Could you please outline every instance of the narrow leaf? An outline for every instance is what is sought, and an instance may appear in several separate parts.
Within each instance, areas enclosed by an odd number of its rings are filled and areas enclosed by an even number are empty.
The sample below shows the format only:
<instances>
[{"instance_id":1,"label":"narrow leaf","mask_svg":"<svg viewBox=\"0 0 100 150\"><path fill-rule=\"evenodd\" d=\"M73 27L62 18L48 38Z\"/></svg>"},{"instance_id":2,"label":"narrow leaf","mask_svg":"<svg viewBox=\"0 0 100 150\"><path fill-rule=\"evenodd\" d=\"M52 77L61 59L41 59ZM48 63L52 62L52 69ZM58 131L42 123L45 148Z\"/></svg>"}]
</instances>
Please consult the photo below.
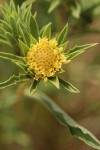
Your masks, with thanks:
<instances>
[{"instance_id":1,"label":"narrow leaf","mask_svg":"<svg viewBox=\"0 0 100 150\"><path fill-rule=\"evenodd\" d=\"M39 32L39 33L41 37L45 29L48 24L45 25L41 28Z\"/></svg>"},{"instance_id":2,"label":"narrow leaf","mask_svg":"<svg viewBox=\"0 0 100 150\"><path fill-rule=\"evenodd\" d=\"M23 1L23 5L27 6L35 2L37 0L28 0L24 2Z\"/></svg>"},{"instance_id":3,"label":"narrow leaf","mask_svg":"<svg viewBox=\"0 0 100 150\"><path fill-rule=\"evenodd\" d=\"M0 44L8 47L12 49L12 44L8 41L6 41L2 39L0 39Z\"/></svg>"},{"instance_id":4,"label":"narrow leaf","mask_svg":"<svg viewBox=\"0 0 100 150\"><path fill-rule=\"evenodd\" d=\"M0 19L0 21L3 26L5 30L6 31L11 32L11 26L5 21Z\"/></svg>"},{"instance_id":5,"label":"narrow leaf","mask_svg":"<svg viewBox=\"0 0 100 150\"><path fill-rule=\"evenodd\" d=\"M23 62L23 57L15 55L10 53L0 52L0 56L6 57L10 59L14 59L14 60Z\"/></svg>"},{"instance_id":6,"label":"narrow leaf","mask_svg":"<svg viewBox=\"0 0 100 150\"><path fill-rule=\"evenodd\" d=\"M3 33L2 33L0 33L0 40L5 40L6 42L7 38Z\"/></svg>"},{"instance_id":7,"label":"narrow leaf","mask_svg":"<svg viewBox=\"0 0 100 150\"><path fill-rule=\"evenodd\" d=\"M29 34L25 26L21 23L19 23L19 27L20 33L23 39L24 43L28 46L30 46L30 41Z\"/></svg>"},{"instance_id":8,"label":"narrow leaf","mask_svg":"<svg viewBox=\"0 0 100 150\"><path fill-rule=\"evenodd\" d=\"M25 19L23 19L25 23L26 24L28 29L29 29L29 27L30 23L29 25L31 15L31 11L32 5L29 5L26 9L26 11L23 18Z\"/></svg>"},{"instance_id":9,"label":"narrow leaf","mask_svg":"<svg viewBox=\"0 0 100 150\"><path fill-rule=\"evenodd\" d=\"M37 42L35 38L30 34L29 37L30 35L30 42L31 40L30 45L35 45Z\"/></svg>"},{"instance_id":10,"label":"narrow leaf","mask_svg":"<svg viewBox=\"0 0 100 150\"><path fill-rule=\"evenodd\" d=\"M12 76L7 80L1 83L0 84L0 89L1 89L14 85L18 83L20 83L30 79L28 78L27 74L21 74L18 76L14 75Z\"/></svg>"},{"instance_id":11,"label":"narrow leaf","mask_svg":"<svg viewBox=\"0 0 100 150\"><path fill-rule=\"evenodd\" d=\"M27 52L29 51L29 47L20 40L18 38L20 48L21 50L21 54L24 56L26 56Z\"/></svg>"},{"instance_id":12,"label":"narrow leaf","mask_svg":"<svg viewBox=\"0 0 100 150\"><path fill-rule=\"evenodd\" d=\"M30 22L30 31L34 38L36 38L37 42L39 39L39 28L37 23L34 17L32 16L31 15Z\"/></svg>"},{"instance_id":13,"label":"narrow leaf","mask_svg":"<svg viewBox=\"0 0 100 150\"><path fill-rule=\"evenodd\" d=\"M15 16L10 16L10 25L11 23L12 32L16 32L16 20Z\"/></svg>"},{"instance_id":14,"label":"narrow leaf","mask_svg":"<svg viewBox=\"0 0 100 150\"><path fill-rule=\"evenodd\" d=\"M71 60L74 58L84 52L86 51L84 50L88 50L87 49L92 47L98 44L99 43L91 43L93 44L89 44L78 46L73 47L68 53L65 54L69 57L67 58Z\"/></svg>"},{"instance_id":15,"label":"narrow leaf","mask_svg":"<svg viewBox=\"0 0 100 150\"><path fill-rule=\"evenodd\" d=\"M36 20L37 15L37 11L35 11L33 15L33 16Z\"/></svg>"},{"instance_id":16,"label":"narrow leaf","mask_svg":"<svg viewBox=\"0 0 100 150\"><path fill-rule=\"evenodd\" d=\"M20 68L25 72L26 72L26 66L24 62L24 59L21 57L8 53L0 52L0 58L5 59L10 61L16 65Z\"/></svg>"},{"instance_id":17,"label":"narrow leaf","mask_svg":"<svg viewBox=\"0 0 100 150\"><path fill-rule=\"evenodd\" d=\"M17 43L17 41L13 34L9 33L11 32L6 32L5 35L8 41L12 43L12 46L15 46ZM14 43L15 43L15 44L14 45Z\"/></svg>"},{"instance_id":18,"label":"narrow leaf","mask_svg":"<svg viewBox=\"0 0 100 150\"><path fill-rule=\"evenodd\" d=\"M16 11L16 9L15 4L13 0L10 0L10 8L12 11Z\"/></svg>"},{"instance_id":19,"label":"narrow leaf","mask_svg":"<svg viewBox=\"0 0 100 150\"><path fill-rule=\"evenodd\" d=\"M5 30L2 25L1 23L0 25L0 33L5 34Z\"/></svg>"},{"instance_id":20,"label":"narrow leaf","mask_svg":"<svg viewBox=\"0 0 100 150\"><path fill-rule=\"evenodd\" d=\"M70 83L65 81L60 78L59 77L59 81L62 86L63 87L70 92L75 93L79 93L79 90Z\"/></svg>"},{"instance_id":21,"label":"narrow leaf","mask_svg":"<svg viewBox=\"0 0 100 150\"><path fill-rule=\"evenodd\" d=\"M51 23L49 23L45 28L43 32L42 37L47 37L49 40L51 36Z\"/></svg>"},{"instance_id":22,"label":"narrow leaf","mask_svg":"<svg viewBox=\"0 0 100 150\"><path fill-rule=\"evenodd\" d=\"M52 1L50 7L48 11L48 13L51 13L55 8L59 6L60 2L60 0L54 0L56 1Z\"/></svg>"},{"instance_id":23,"label":"narrow leaf","mask_svg":"<svg viewBox=\"0 0 100 150\"><path fill-rule=\"evenodd\" d=\"M34 95L30 97L28 93L25 90L25 95L31 98L34 98L35 99L46 107L55 117L60 123L66 127L68 127L71 134L73 136L81 140L91 147L96 149L99 150L100 150L100 143L96 137L90 132L86 129L81 126L77 123L65 112L52 100L45 95L44 93L38 92L34 94Z\"/></svg>"},{"instance_id":24,"label":"narrow leaf","mask_svg":"<svg viewBox=\"0 0 100 150\"><path fill-rule=\"evenodd\" d=\"M57 41L58 41L58 45L61 45L64 41L68 33L68 24L65 25L65 26L58 36Z\"/></svg>"}]
</instances>

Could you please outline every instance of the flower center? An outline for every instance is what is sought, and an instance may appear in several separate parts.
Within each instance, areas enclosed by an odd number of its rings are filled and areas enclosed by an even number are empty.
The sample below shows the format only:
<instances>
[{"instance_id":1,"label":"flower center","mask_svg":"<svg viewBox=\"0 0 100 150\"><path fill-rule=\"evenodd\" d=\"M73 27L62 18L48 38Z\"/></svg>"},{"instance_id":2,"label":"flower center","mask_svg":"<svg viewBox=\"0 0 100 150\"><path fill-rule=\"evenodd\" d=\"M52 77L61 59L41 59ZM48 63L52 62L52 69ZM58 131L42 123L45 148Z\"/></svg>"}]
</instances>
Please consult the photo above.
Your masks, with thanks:
<instances>
[{"instance_id":1,"label":"flower center","mask_svg":"<svg viewBox=\"0 0 100 150\"><path fill-rule=\"evenodd\" d=\"M40 79L41 78L46 79L46 78L54 76L57 71L58 73L61 68L62 64L66 62L66 58L65 58L64 54L61 53L61 49L63 48L59 48L57 45L57 43L56 39L47 40L49 39L46 38L44 38L39 40L39 43L38 43L31 48L30 49L27 55L26 61L27 59L27 64L29 68L33 73L36 80Z\"/></svg>"}]
</instances>

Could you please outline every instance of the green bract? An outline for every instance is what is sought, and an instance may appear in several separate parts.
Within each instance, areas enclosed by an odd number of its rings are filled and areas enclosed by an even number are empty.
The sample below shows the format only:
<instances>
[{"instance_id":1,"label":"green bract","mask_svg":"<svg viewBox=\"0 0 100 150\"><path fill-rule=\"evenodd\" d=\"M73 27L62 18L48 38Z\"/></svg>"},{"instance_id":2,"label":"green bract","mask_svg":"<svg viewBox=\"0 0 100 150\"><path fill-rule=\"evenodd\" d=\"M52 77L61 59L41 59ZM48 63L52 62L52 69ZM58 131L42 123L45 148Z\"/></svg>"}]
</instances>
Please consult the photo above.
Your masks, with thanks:
<instances>
[{"instance_id":1,"label":"green bract","mask_svg":"<svg viewBox=\"0 0 100 150\"><path fill-rule=\"evenodd\" d=\"M31 71L28 67L26 61L27 54L32 46L36 45L39 41L40 38L46 38L50 40L51 38L51 22L46 25L41 29L40 30L37 22L35 18L37 13L33 14L31 12L31 3L29 6L30 1L23 3L21 7L17 6L15 6L14 2L11 0L9 5L6 2L5 6L0 7L2 8L3 19L0 20L0 44L13 50L12 53L2 52L0 52L0 57L1 59L5 59L16 65L21 71L18 76L16 75L12 75L8 80L3 82L4 83L0 83L0 89L6 88L6 87L20 83L27 81L27 80L32 81L31 83L30 90L30 94L34 96L39 102L41 98L42 103L54 114L54 115L63 125L68 126L70 131L72 135L77 137L89 145L99 150L100 148L100 142L89 132L85 129L80 126L75 122L64 112L52 101L40 93L40 97L38 93L38 96L34 95L38 87L40 80L35 80ZM72 60L77 56L82 53L89 48L96 45L96 43L89 44L78 46L73 47L66 52L65 50L68 44L65 40L67 36L68 32L68 24L66 24L64 28L62 30L58 35L56 39L56 40L58 44L58 48L62 48L62 51L67 60L70 61ZM79 93L79 90L76 88L70 83L60 78L59 78L55 75L56 76L49 77L48 80L59 89L61 87L72 93ZM58 2L56 5L59 4Z\"/></svg>"}]
</instances>

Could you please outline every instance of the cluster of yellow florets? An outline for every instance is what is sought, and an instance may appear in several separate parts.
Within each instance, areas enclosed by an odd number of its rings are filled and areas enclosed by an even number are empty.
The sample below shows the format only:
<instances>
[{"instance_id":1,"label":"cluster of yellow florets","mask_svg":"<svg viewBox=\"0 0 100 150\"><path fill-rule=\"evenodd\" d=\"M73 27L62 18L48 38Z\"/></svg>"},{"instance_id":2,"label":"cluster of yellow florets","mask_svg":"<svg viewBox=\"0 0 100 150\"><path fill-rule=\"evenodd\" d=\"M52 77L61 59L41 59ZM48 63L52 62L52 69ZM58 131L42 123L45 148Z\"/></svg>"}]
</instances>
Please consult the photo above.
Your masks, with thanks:
<instances>
[{"instance_id":1,"label":"cluster of yellow florets","mask_svg":"<svg viewBox=\"0 0 100 150\"><path fill-rule=\"evenodd\" d=\"M62 47L58 47L58 44L55 38L54 38L50 40L46 38L42 38L42 39L40 38L38 43L32 46L32 48L30 48L26 58L27 64L30 71L33 72L34 77L37 81L38 79L42 79L46 80L49 77L51 77L55 75L61 68L63 63L66 63L66 58L62 52L63 48Z\"/></svg>"}]
</instances>

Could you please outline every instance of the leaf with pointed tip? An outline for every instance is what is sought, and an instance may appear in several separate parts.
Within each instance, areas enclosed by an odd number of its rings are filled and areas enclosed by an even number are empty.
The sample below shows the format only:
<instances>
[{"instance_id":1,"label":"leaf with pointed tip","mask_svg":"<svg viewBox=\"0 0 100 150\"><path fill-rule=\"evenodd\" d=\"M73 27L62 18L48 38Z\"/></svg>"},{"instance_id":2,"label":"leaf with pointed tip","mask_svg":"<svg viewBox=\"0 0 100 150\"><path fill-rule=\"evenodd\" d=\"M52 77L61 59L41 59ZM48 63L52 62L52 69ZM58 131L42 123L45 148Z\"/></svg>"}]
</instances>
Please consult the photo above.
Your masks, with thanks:
<instances>
[{"instance_id":1,"label":"leaf with pointed tip","mask_svg":"<svg viewBox=\"0 0 100 150\"><path fill-rule=\"evenodd\" d=\"M1 83L0 84L0 89L1 89L14 85L18 83L21 83L27 80L29 80L29 78L27 74L20 74L19 76L15 75L12 76L7 80Z\"/></svg>"},{"instance_id":2,"label":"leaf with pointed tip","mask_svg":"<svg viewBox=\"0 0 100 150\"><path fill-rule=\"evenodd\" d=\"M30 35L30 42L31 40L30 45L35 45L37 42L35 38L30 34L29 37Z\"/></svg>"},{"instance_id":3,"label":"leaf with pointed tip","mask_svg":"<svg viewBox=\"0 0 100 150\"><path fill-rule=\"evenodd\" d=\"M10 16L10 22L12 30L12 32L16 32L16 18L13 17L15 16Z\"/></svg>"},{"instance_id":4,"label":"leaf with pointed tip","mask_svg":"<svg viewBox=\"0 0 100 150\"><path fill-rule=\"evenodd\" d=\"M13 34L9 32L5 32L5 36L9 39L7 40L11 39L9 40L13 39L13 41L17 41L16 40Z\"/></svg>"},{"instance_id":5,"label":"leaf with pointed tip","mask_svg":"<svg viewBox=\"0 0 100 150\"><path fill-rule=\"evenodd\" d=\"M30 46L30 39L29 34L25 26L21 23L19 23L19 27L20 35L22 36L24 43L28 46Z\"/></svg>"},{"instance_id":6,"label":"leaf with pointed tip","mask_svg":"<svg viewBox=\"0 0 100 150\"><path fill-rule=\"evenodd\" d=\"M48 13L51 13L58 5L59 7L60 1L61 0L54 0L56 1L52 1L50 7L48 11Z\"/></svg>"},{"instance_id":7,"label":"leaf with pointed tip","mask_svg":"<svg viewBox=\"0 0 100 150\"><path fill-rule=\"evenodd\" d=\"M28 51L29 51L29 47L24 43L20 40L18 38L20 48L21 50L21 54L24 56L26 56Z\"/></svg>"},{"instance_id":8,"label":"leaf with pointed tip","mask_svg":"<svg viewBox=\"0 0 100 150\"><path fill-rule=\"evenodd\" d=\"M24 62L24 59L21 57L8 53L0 52L0 58L5 59L10 61L16 65L20 68L25 72L26 72L26 66Z\"/></svg>"},{"instance_id":9,"label":"leaf with pointed tip","mask_svg":"<svg viewBox=\"0 0 100 150\"><path fill-rule=\"evenodd\" d=\"M13 0L10 0L10 9L13 11L17 10L16 9L15 4Z\"/></svg>"},{"instance_id":10,"label":"leaf with pointed tip","mask_svg":"<svg viewBox=\"0 0 100 150\"><path fill-rule=\"evenodd\" d=\"M0 25L0 34L3 33L1 34L5 34L5 30L2 25L1 23Z\"/></svg>"},{"instance_id":11,"label":"leaf with pointed tip","mask_svg":"<svg viewBox=\"0 0 100 150\"><path fill-rule=\"evenodd\" d=\"M37 42L39 39L39 28L37 23L34 17L32 16L31 15L30 22L30 31L34 38L36 38Z\"/></svg>"},{"instance_id":12,"label":"leaf with pointed tip","mask_svg":"<svg viewBox=\"0 0 100 150\"><path fill-rule=\"evenodd\" d=\"M11 32L11 26L5 21L0 19L1 24L2 24L4 29L6 30L4 31Z\"/></svg>"},{"instance_id":13,"label":"leaf with pointed tip","mask_svg":"<svg viewBox=\"0 0 100 150\"><path fill-rule=\"evenodd\" d=\"M65 81L60 78L59 77L59 81L63 88L64 88L70 92L75 93L79 93L79 90L70 83Z\"/></svg>"},{"instance_id":14,"label":"leaf with pointed tip","mask_svg":"<svg viewBox=\"0 0 100 150\"><path fill-rule=\"evenodd\" d=\"M6 57L10 59L13 59L17 61L21 61L23 63L24 62L23 59L24 61L23 57L19 56L9 53L4 52L0 52L0 56L2 56Z\"/></svg>"},{"instance_id":15,"label":"leaf with pointed tip","mask_svg":"<svg viewBox=\"0 0 100 150\"><path fill-rule=\"evenodd\" d=\"M30 28L29 25L30 25L29 21L30 23L31 11L32 5L29 5L26 9L26 11L25 11L23 19L28 29Z\"/></svg>"},{"instance_id":16,"label":"leaf with pointed tip","mask_svg":"<svg viewBox=\"0 0 100 150\"><path fill-rule=\"evenodd\" d=\"M49 81L59 89L59 80L57 76L55 77L51 77L50 76Z\"/></svg>"},{"instance_id":17,"label":"leaf with pointed tip","mask_svg":"<svg viewBox=\"0 0 100 150\"><path fill-rule=\"evenodd\" d=\"M11 42L3 40L4 39L0 39L0 44L8 47L12 49L12 45Z\"/></svg>"},{"instance_id":18,"label":"leaf with pointed tip","mask_svg":"<svg viewBox=\"0 0 100 150\"><path fill-rule=\"evenodd\" d=\"M32 95L36 92L38 83L38 81L34 80L31 85L30 88L30 94Z\"/></svg>"},{"instance_id":19,"label":"leaf with pointed tip","mask_svg":"<svg viewBox=\"0 0 100 150\"><path fill-rule=\"evenodd\" d=\"M35 2L37 0L28 0L24 2L23 1L23 5L27 6Z\"/></svg>"},{"instance_id":20,"label":"leaf with pointed tip","mask_svg":"<svg viewBox=\"0 0 100 150\"><path fill-rule=\"evenodd\" d=\"M7 40L7 38L4 34L0 33L0 39L5 40Z\"/></svg>"},{"instance_id":21,"label":"leaf with pointed tip","mask_svg":"<svg viewBox=\"0 0 100 150\"><path fill-rule=\"evenodd\" d=\"M60 33L57 38L58 44L59 45L61 45L64 41L68 33L68 22Z\"/></svg>"},{"instance_id":22,"label":"leaf with pointed tip","mask_svg":"<svg viewBox=\"0 0 100 150\"><path fill-rule=\"evenodd\" d=\"M11 32L6 32L5 35L7 39L7 41L11 42L11 43L13 47L16 46L18 42L17 41L13 34L9 33Z\"/></svg>"},{"instance_id":23,"label":"leaf with pointed tip","mask_svg":"<svg viewBox=\"0 0 100 150\"><path fill-rule=\"evenodd\" d=\"M0 9L5 20L9 19L8 18L6 11L5 6L0 5Z\"/></svg>"},{"instance_id":24,"label":"leaf with pointed tip","mask_svg":"<svg viewBox=\"0 0 100 150\"><path fill-rule=\"evenodd\" d=\"M84 142L91 147L96 149L99 150L100 150L100 142L93 134L83 127L81 126L77 123L65 112L52 100L46 95L44 93L40 92L39 91L34 94L35 95L30 96L28 92L26 90L24 94L29 97L32 98L36 99L39 102L47 108L55 117L59 122L60 123L64 126L68 128L69 128L69 130L72 136L73 136L79 139Z\"/></svg>"},{"instance_id":25,"label":"leaf with pointed tip","mask_svg":"<svg viewBox=\"0 0 100 150\"><path fill-rule=\"evenodd\" d=\"M45 29L48 24L45 25L41 28L39 32L39 33L41 37Z\"/></svg>"},{"instance_id":26,"label":"leaf with pointed tip","mask_svg":"<svg viewBox=\"0 0 100 150\"><path fill-rule=\"evenodd\" d=\"M71 50L68 51L70 52L66 53L66 56L68 56L68 59L72 60L74 58L81 54L81 53L85 52L85 50L94 46L98 44L99 43L91 43L93 44L89 44L78 46L73 47Z\"/></svg>"},{"instance_id":27,"label":"leaf with pointed tip","mask_svg":"<svg viewBox=\"0 0 100 150\"><path fill-rule=\"evenodd\" d=\"M47 24L43 32L42 37L47 37L49 40L51 36L51 23L50 23L48 24Z\"/></svg>"},{"instance_id":28,"label":"leaf with pointed tip","mask_svg":"<svg viewBox=\"0 0 100 150\"><path fill-rule=\"evenodd\" d=\"M36 20L37 15L37 11L35 11L35 13L33 15Z\"/></svg>"}]
</instances>

